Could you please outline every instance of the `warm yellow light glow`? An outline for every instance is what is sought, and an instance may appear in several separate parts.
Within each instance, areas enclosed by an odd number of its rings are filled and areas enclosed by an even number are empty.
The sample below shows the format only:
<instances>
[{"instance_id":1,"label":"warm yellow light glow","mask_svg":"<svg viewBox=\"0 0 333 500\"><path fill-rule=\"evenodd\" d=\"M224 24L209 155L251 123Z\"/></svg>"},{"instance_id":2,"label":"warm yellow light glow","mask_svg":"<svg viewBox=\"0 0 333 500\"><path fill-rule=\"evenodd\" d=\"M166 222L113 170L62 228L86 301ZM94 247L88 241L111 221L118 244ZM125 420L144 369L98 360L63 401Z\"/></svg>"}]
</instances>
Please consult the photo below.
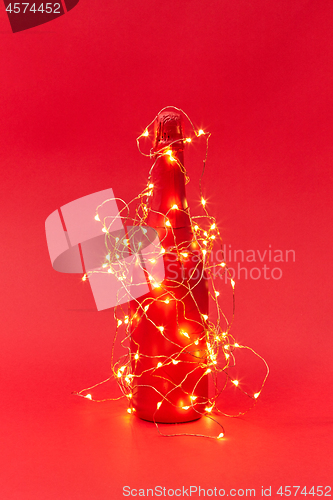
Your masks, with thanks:
<instances>
[{"instance_id":1,"label":"warm yellow light glow","mask_svg":"<svg viewBox=\"0 0 333 500\"><path fill-rule=\"evenodd\" d=\"M238 343L234 343L234 347L240 347Z\"/></svg>"},{"instance_id":2,"label":"warm yellow light glow","mask_svg":"<svg viewBox=\"0 0 333 500\"><path fill-rule=\"evenodd\" d=\"M210 239L215 240L216 236L215 238L215 235L212 235L210 238Z\"/></svg>"},{"instance_id":3,"label":"warm yellow light glow","mask_svg":"<svg viewBox=\"0 0 333 500\"><path fill-rule=\"evenodd\" d=\"M176 365L181 361L177 360L174 360L173 358L172 362L175 366Z\"/></svg>"},{"instance_id":4,"label":"warm yellow light glow","mask_svg":"<svg viewBox=\"0 0 333 500\"><path fill-rule=\"evenodd\" d=\"M220 294L218 291L215 291L215 295L217 298Z\"/></svg>"},{"instance_id":5,"label":"warm yellow light glow","mask_svg":"<svg viewBox=\"0 0 333 500\"><path fill-rule=\"evenodd\" d=\"M208 234L206 230L204 233L204 237L205 235L207 238Z\"/></svg>"},{"instance_id":6,"label":"warm yellow light glow","mask_svg":"<svg viewBox=\"0 0 333 500\"><path fill-rule=\"evenodd\" d=\"M154 188L154 184L150 183L148 186L149 190L150 189Z\"/></svg>"},{"instance_id":7,"label":"warm yellow light glow","mask_svg":"<svg viewBox=\"0 0 333 500\"><path fill-rule=\"evenodd\" d=\"M204 207L206 203L206 200L203 198L201 198L201 203Z\"/></svg>"},{"instance_id":8,"label":"warm yellow light glow","mask_svg":"<svg viewBox=\"0 0 333 500\"><path fill-rule=\"evenodd\" d=\"M167 251L162 247L161 246L161 251L159 251L163 254Z\"/></svg>"},{"instance_id":9,"label":"warm yellow light glow","mask_svg":"<svg viewBox=\"0 0 333 500\"><path fill-rule=\"evenodd\" d=\"M157 403L157 409L159 409L162 404L162 401L161 401Z\"/></svg>"},{"instance_id":10,"label":"warm yellow light glow","mask_svg":"<svg viewBox=\"0 0 333 500\"><path fill-rule=\"evenodd\" d=\"M169 298L168 300L167 298L164 302L167 304L171 303L170 302Z\"/></svg>"},{"instance_id":11,"label":"warm yellow light glow","mask_svg":"<svg viewBox=\"0 0 333 500\"><path fill-rule=\"evenodd\" d=\"M231 283L233 290L235 286L235 282L232 278L231 281Z\"/></svg>"},{"instance_id":12,"label":"warm yellow light glow","mask_svg":"<svg viewBox=\"0 0 333 500\"><path fill-rule=\"evenodd\" d=\"M166 226L171 227L171 224L169 220L166 221Z\"/></svg>"},{"instance_id":13,"label":"warm yellow light glow","mask_svg":"<svg viewBox=\"0 0 333 500\"><path fill-rule=\"evenodd\" d=\"M193 402L194 401L197 399L197 396L191 395L190 398Z\"/></svg>"},{"instance_id":14,"label":"warm yellow light glow","mask_svg":"<svg viewBox=\"0 0 333 500\"><path fill-rule=\"evenodd\" d=\"M157 327L162 333L164 331L164 327L163 326L159 326Z\"/></svg>"},{"instance_id":15,"label":"warm yellow light glow","mask_svg":"<svg viewBox=\"0 0 333 500\"><path fill-rule=\"evenodd\" d=\"M226 349L229 349L230 346L228 345L224 345L225 350Z\"/></svg>"},{"instance_id":16,"label":"warm yellow light glow","mask_svg":"<svg viewBox=\"0 0 333 500\"><path fill-rule=\"evenodd\" d=\"M186 332L182 331L181 333L183 333L181 334L188 338L190 338L189 334Z\"/></svg>"},{"instance_id":17,"label":"warm yellow light glow","mask_svg":"<svg viewBox=\"0 0 333 500\"><path fill-rule=\"evenodd\" d=\"M208 320L208 315L202 314L204 315L202 315L205 320Z\"/></svg>"},{"instance_id":18,"label":"warm yellow light glow","mask_svg":"<svg viewBox=\"0 0 333 500\"><path fill-rule=\"evenodd\" d=\"M102 232L106 233L107 231L106 227L103 227L102 230Z\"/></svg>"},{"instance_id":19,"label":"warm yellow light glow","mask_svg":"<svg viewBox=\"0 0 333 500\"><path fill-rule=\"evenodd\" d=\"M225 267L226 265L225 261L224 263L223 261L220 265L221 267Z\"/></svg>"},{"instance_id":20,"label":"warm yellow light glow","mask_svg":"<svg viewBox=\"0 0 333 500\"><path fill-rule=\"evenodd\" d=\"M88 394L84 396L86 398L90 400L92 400L92 398L91 394Z\"/></svg>"},{"instance_id":21,"label":"warm yellow light glow","mask_svg":"<svg viewBox=\"0 0 333 500\"><path fill-rule=\"evenodd\" d=\"M203 243L206 247L208 243L206 240L205 241L204 239Z\"/></svg>"},{"instance_id":22,"label":"warm yellow light glow","mask_svg":"<svg viewBox=\"0 0 333 500\"><path fill-rule=\"evenodd\" d=\"M128 397L130 400L133 396L133 394L131 393L130 394L129 392Z\"/></svg>"},{"instance_id":23,"label":"warm yellow light glow","mask_svg":"<svg viewBox=\"0 0 333 500\"><path fill-rule=\"evenodd\" d=\"M190 138L186 138L185 142L186 141L188 143L189 143L193 140Z\"/></svg>"},{"instance_id":24,"label":"warm yellow light glow","mask_svg":"<svg viewBox=\"0 0 333 500\"><path fill-rule=\"evenodd\" d=\"M82 278L82 281L86 281L87 280L87 276L85 273Z\"/></svg>"},{"instance_id":25,"label":"warm yellow light glow","mask_svg":"<svg viewBox=\"0 0 333 500\"><path fill-rule=\"evenodd\" d=\"M204 135L204 131L201 129L197 132L197 136L199 136Z\"/></svg>"},{"instance_id":26,"label":"warm yellow light glow","mask_svg":"<svg viewBox=\"0 0 333 500\"><path fill-rule=\"evenodd\" d=\"M148 137L149 133L147 128L142 134L142 136L147 137Z\"/></svg>"},{"instance_id":27,"label":"warm yellow light glow","mask_svg":"<svg viewBox=\"0 0 333 500\"><path fill-rule=\"evenodd\" d=\"M99 215L98 214L93 218L97 221L100 221Z\"/></svg>"},{"instance_id":28,"label":"warm yellow light glow","mask_svg":"<svg viewBox=\"0 0 333 500\"><path fill-rule=\"evenodd\" d=\"M211 407L206 407L205 410L207 412L211 412L213 408L213 406Z\"/></svg>"},{"instance_id":29,"label":"warm yellow light glow","mask_svg":"<svg viewBox=\"0 0 333 500\"><path fill-rule=\"evenodd\" d=\"M162 366L162 363L160 362L158 362L157 367L158 368Z\"/></svg>"},{"instance_id":30,"label":"warm yellow light glow","mask_svg":"<svg viewBox=\"0 0 333 500\"><path fill-rule=\"evenodd\" d=\"M233 380L232 383L237 387L239 385L239 381L237 380Z\"/></svg>"},{"instance_id":31,"label":"warm yellow light glow","mask_svg":"<svg viewBox=\"0 0 333 500\"><path fill-rule=\"evenodd\" d=\"M127 411L130 415L132 413L132 409L130 408L128 408Z\"/></svg>"},{"instance_id":32,"label":"warm yellow light glow","mask_svg":"<svg viewBox=\"0 0 333 500\"><path fill-rule=\"evenodd\" d=\"M119 319L117 324L118 326L118 327L122 324L122 320Z\"/></svg>"},{"instance_id":33,"label":"warm yellow light glow","mask_svg":"<svg viewBox=\"0 0 333 500\"><path fill-rule=\"evenodd\" d=\"M200 344L199 343L199 340L195 340L194 343L196 345Z\"/></svg>"},{"instance_id":34,"label":"warm yellow light glow","mask_svg":"<svg viewBox=\"0 0 333 500\"><path fill-rule=\"evenodd\" d=\"M174 204L171 208L175 210L178 210L178 205L176 204Z\"/></svg>"},{"instance_id":35,"label":"warm yellow light glow","mask_svg":"<svg viewBox=\"0 0 333 500\"><path fill-rule=\"evenodd\" d=\"M134 357L135 360L138 360L139 359L139 355L137 352Z\"/></svg>"},{"instance_id":36,"label":"warm yellow light glow","mask_svg":"<svg viewBox=\"0 0 333 500\"><path fill-rule=\"evenodd\" d=\"M187 410L191 407L189 406L183 406L182 409Z\"/></svg>"},{"instance_id":37,"label":"warm yellow light glow","mask_svg":"<svg viewBox=\"0 0 333 500\"><path fill-rule=\"evenodd\" d=\"M184 258L188 257L188 253L181 253L181 254Z\"/></svg>"},{"instance_id":38,"label":"warm yellow light glow","mask_svg":"<svg viewBox=\"0 0 333 500\"><path fill-rule=\"evenodd\" d=\"M202 252L204 256L207 254L207 250L205 249L203 249Z\"/></svg>"},{"instance_id":39,"label":"warm yellow light glow","mask_svg":"<svg viewBox=\"0 0 333 500\"><path fill-rule=\"evenodd\" d=\"M259 397L260 393L259 391L258 393L256 393L254 394L254 398L257 399Z\"/></svg>"},{"instance_id":40,"label":"warm yellow light glow","mask_svg":"<svg viewBox=\"0 0 333 500\"><path fill-rule=\"evenodd\" d=\"M128 316L125 316L124 323L127 324L128 324L129 320Z\"/></svg>"},{"instance_id":41,"label":"warm yellow light glow","mask_svg":"<svg viewBox=\"0 0 333 500\"><path fill-rule=\"evenodd\" d=\"M214 223L213 223L210 228L212 230L214 230L216 228L216 224Z\"/></svg>"},{"instance_id":42,"label":"warm yellow light glow","mask_svg":"<svg viewBox=\"0 0 333 500\"><path fill-rule=\"evenodd\" d=\"M227 360L230 356L230 355L226 353L225 356Z\"/></svg>"},{"instance_id":43,"label":"warm yellow light glow","mask_svg":"<svg viewBox=\"0 0 333 500\"><path fill-rule=\"evenodd\" d=\"M101 266L104 268L106 268L108 264L105 263Z\"/></svg>"},{"instance_id":44,"label":"warm yellow light glow","mask_svg":"<svg viewBox=\"0 0 333 500\"><path fill-rule=\"evenodd\" d=\"M207 374L211 373L211 369L209 368L208 368L205 373L206 374Z\"/></svg>"},{"instance_id":45,"label":"warm yellow light glow","mask_svg":"<svg viewBox=\"0 0 333 500\"><path fill-rule=\"evenodd\" d=\"M144 312L147 312L149 308L149 305L146 305L144 308Z\"/></svg>"},{"instance_id":46,"label":"warm yellow light glow","mask_svg":"<svg viewBox=\"0 0 333 500\"><path fill-rule=\"evenodd\" d=\"M217 439L220 439L224 437L224 433L222 432L218 435Z\"/></svg>"},{"instance_id":47,"label":"warm yellow light glow","mask_svg":"<svg viewBox=\"0 0 333 500\"><path fill-rule=\"evenodd\" d=\"M195 225L194 228L194 230L198 230L199 226L197 225Z\"/></svg>"}]
</instances>

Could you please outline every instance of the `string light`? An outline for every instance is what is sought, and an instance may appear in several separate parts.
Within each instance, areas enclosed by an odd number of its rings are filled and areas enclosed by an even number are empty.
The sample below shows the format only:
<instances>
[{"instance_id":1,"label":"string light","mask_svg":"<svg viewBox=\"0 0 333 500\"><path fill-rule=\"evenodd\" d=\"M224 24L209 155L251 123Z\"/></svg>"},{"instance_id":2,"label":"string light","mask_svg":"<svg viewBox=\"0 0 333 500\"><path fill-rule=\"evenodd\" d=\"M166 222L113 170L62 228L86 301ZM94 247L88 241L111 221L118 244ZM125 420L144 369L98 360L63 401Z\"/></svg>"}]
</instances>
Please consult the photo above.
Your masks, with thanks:
<instances>
[{"instance_id":1,"label":"string light","mask_svg":"<svg viewBox=\"0 0 333 500\"><path fill-rule=\"evenodd\" d=\"M210 378L216 386L216 378L222 374L226 375L233 385L238 388L237 392L245 394L250 398L253 406L260 395L268 374L268 364L253 350L235 342L230 332L234 316L234 298L231 321L227 319L219 303L220 292L215 289L213 282L215 265L211 261L211 256L214 245L221 245L222 242L215 218L207 214L207 200L203 197L200 184L200 201L205 213L204 216L189 217L199 255L201 254L202 265L213 290L210 296L217 313L217 320L209 319L197 306L203 333L187 346L173 343L173 354L164 363L171 370L172 366L184 362L183 353L191 350L190 346L200 346L194 353L203 360L200 366L202 370L199 378L212 374ZM143 318L153 324L167 342L169 341L165 332L165 327L155 323L157 316L149 311L151 305L155 303L163 307L174 301L176 311L184 309L185 305L182 299L177 298L170 289L166 289L163 281L158 284L145 268L145 274L153 288L161 288L162 292L155 296L149 297L149 304L138 303L136 312L126 316L121 304L115 308L116 328L122 327L127 339L131 339L132 325L138 325ZM227 369L235 365L234 348L248 349L262 360L266 367L266 375L258 391L247 394L239 386L239 381L231 379ZM114 273L118 280L124 282L125 287L129 286L128 270L121 256L120 243L137 251L143 246L141 241L132 245L132 235L128 236L120 242L119 237L114 238L115 245L108 247L112 223L108 228L101 222L98 213L94 219L101 223L109 253L106 259L109 264L103 263L101 272ZM127 351L121 362L112 360L112 375L117 381L124 397L132 400L134 383L139 381L142 374L135 368L141 364L132 362L139 360L140 345L136 345L137 353ZM146 221L151 210L150 201L153 194L154 185L149 178L145 189L132 201L140 204L133 219L127 216L127 225L140 227L143 234L147 234ZM224 414L219 407L219 397L224 387L220 390L216 387L215 393L202 403L199 397L187 392L191 405L183 405L179 402L179 407L186 411L194 408L198 414L208 414L207 419L211 413ZM175 249L160 247L160 254L147 260L155 265L168 251L168 255L174 253L183 258L192 257L193 251L184 251L190 248L178 247L175 240ZM185 169L177 157L177 152L170 147L159 150L156 157L167 155L172 162L176 162L183 173L187 183L189 179ZM207 147L210 135L201 129L196 131L186 114L194 133L194 139L204 135ZM226 262L222 261L219 265L230 279L231 287L235 288L235 282L230 275ZM136 140L140 151L139 138L149 136L148 129L153 121ZM170 220L166 217L164 225L171 229L168 233L174 233ZM157 404L156 413L164 401L169 401L166 394ZM150 371L163 366L162 362L156 360ZM180 335L190 339L189 332L179 328ZM92 389L88 388L76 394L92 400L91 393L84 396L80 393ZM130 213L130 204L124 203L124 213ZM180 210L179 206L175 203L169 205L171 210ZM224 430L217 435L204 437L224 438ZM130 414L135 412L135 407L129 407L126 411ZM192 294L191 282L187 285L188 294ZM189 143L193 140L188 136L183 142ZM84 282L88 277L88 273L81 278ZM142 267L141 260L137 259L137 265ZM157 424L154 420L159 433L163 435ZM158 376L167 379L162 372ZM165 290L169 296L165 298ZM142 348L141 356L145 356ZM183 266L190 261L184 261ZM179 387L181 388L186 377ZM120 307L121 314L117 312ZM245 411L237 414L243 415ZM214 314L209 315L214 319Z\"/></svg>"}]
</instances>

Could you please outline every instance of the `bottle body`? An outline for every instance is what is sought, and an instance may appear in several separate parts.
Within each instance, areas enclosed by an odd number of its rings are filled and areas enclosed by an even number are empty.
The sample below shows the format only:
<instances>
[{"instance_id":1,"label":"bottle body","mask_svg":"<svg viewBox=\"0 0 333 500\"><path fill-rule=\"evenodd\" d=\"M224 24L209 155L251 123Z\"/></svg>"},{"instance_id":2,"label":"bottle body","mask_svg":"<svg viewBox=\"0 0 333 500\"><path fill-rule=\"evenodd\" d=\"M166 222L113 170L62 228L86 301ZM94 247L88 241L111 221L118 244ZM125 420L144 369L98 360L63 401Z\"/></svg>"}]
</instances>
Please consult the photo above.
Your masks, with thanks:
<instances>
[{"instance_id":1,"label":"bottle body","mask_svg":"<svg viewBox=\"0 0 333 500\"><path fill-rule=\"evenodd\" d=\"M146 420L169 423L185 422L199 418L204 411L208 398L208 384L206 350L205 325L208 315L208 286L202 257L192 231L185 191L185 179L183 151L184 145L181 118L177 113L160 113L155 123L155 140L154 149L158 154L152 170L150 181L153 185L147 224L157 231L164 252L161 257L164 261L165 277L158 287L152 288L150 293L136 301L130 302L131 322L131 364L133 389L132 404L137 415Z\"/></svg>"}]
</instances>

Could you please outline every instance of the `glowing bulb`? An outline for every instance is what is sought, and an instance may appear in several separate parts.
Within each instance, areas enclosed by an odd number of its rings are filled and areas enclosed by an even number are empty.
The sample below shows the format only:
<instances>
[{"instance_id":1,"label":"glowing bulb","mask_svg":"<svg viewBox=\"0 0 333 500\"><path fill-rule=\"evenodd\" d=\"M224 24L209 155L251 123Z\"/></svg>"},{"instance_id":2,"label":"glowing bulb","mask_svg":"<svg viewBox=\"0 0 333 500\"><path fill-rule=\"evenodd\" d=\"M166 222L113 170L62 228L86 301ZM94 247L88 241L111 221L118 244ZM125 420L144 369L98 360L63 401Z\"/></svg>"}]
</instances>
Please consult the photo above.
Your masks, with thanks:
<instances>
[{"instance_id":1,"label":"glowing bulb","mask_svg":"<svg viewBox=\"0 0 333 500\"><path fill-rule=\"evenodd\" d=\"M172 362L175 366L176 365L181 361L177 360L174 360L173 358Z\"/></svg>"},{"instance_id":2,"label":"glowing bulb","mask_svg":"<svg viewBox=\"0 0 333 500\"><path fill-rule=\"evenodd\" d=\"M105 263L101 266L104 268L108 267L107 266L107 264Z\"/></svg>"},{"instance_id":3,"label":"glowing bulb","mask_svg":"<svg viewBox=\"0 0 333 500\"><path fill-rule=\"evenodd\" d=\"M156 263L156 260L154 259L149 259L149 262L153 263L152 264Z\"/></svg>"},{"instance_id":4,"label":"glowing bulb","mask_svg":"<svg viewBox=\"0 0 333 500\"><path fill-rule=\"evenodd\" d=\"M215 238L215 235L212 235L210 238L213 240L215 240L216 236Z\"/></svg>"},{"instance_id":5,"label":"glowing bulb","mask_svg":"<svg viewBox=\"0 0 333 500\"><path fill-rule=\"evenodd\" d=\"M87 280L87 276L85 273L82 278L82 281L86 281Z\"/></svg>"},{"instance_id":6,"label":"glowing bulb","mask_svg":"<svg viewBox=\"0 0 333 500\"><path fill-rule=\"evenodd\" d=\"M197 133L197 136L200 136L204 134L204 132L201 128Z\"/></svg>"},{"instance_id":7,"label":"glowing bulb","mask_svg":"<svg viewBox=\"0 0 333 500\"><path fill-rule=\"evenodd\" d=\"M230 356L230 355L226 353L225 356L227 360Z\"/></svg>"},{"instance_id":8,"label":"glowing bulb","mask_svg":"<svg viewBox=\"0 0 333 500\"><path fill-rule=\"evenodd\" d=\"M189 334L186 332L182 331L181 333L183 333L181 334L188 338L190 338Z\"/></svg>"},{"instance_id":9,"label":"glowing bulb","mask_svg":"<svg viewBox=\"0 0 333 500\"><path fill-rule=\"evenodd\" d=\"M235 286L235 282L232 278L231 281L231 283L233 290Z\"/></svg>"},{"instance_id":10,"label":"glowing bulb","mask_svg":"<svg viewBox=\"0 0 333 500\"><path fill-rule=\"evenodd\" d=\"M207 321L208 319L208 315L202 315L205 320Z\"/></svg>"},{"instance_id":11,"label":"glowing bulb","mask_svg":"<svg viewBox=\"0 0 333 500\"><path fill-rule=\"evenodd\" d=\"M118 326L118 327L122 324L122 320L119 319L117 324Z\"/></svg>"},{"instance_id":12,"label":"glowing bulb","mask_svg":"<svg viewBox=\"0 0 333 500\"><path fill-rule=\"evenodd\" d=\"M206 230L204 233L204 237L205 235L207 238L208 234Z\"/></svg>"},{"instance_id":13,"label":"glowing bulb","mask_svg":"<svg viewBox=\"0 0 333 500\"><path fill-rule=\"evenodd\" d=\"M220 439L224 437L224 433L222 432L218 435L217 439Z\"/></svg>"},{"instance_id":14,"label":"glowing bulb","mask_svg":"<svg viewBox=\"0 0 333 500\"><path fill-rule=\"evenodd\" d=\"M182 409L187 410L191 407L189 406L183 406Z\"/></svg>"},{"instance_id":15,"label":"glowing bulb","mask_svg":"<svg viewBox=\"0 0 333 500\"><path fill-rule=\"evenodd\" d=\"M206 407L205 410L207 412L211 412L213 408L214 407Z\"/></svg>"},{"instance_id":16,"label":"glowing bulb","mask_svg":"<svg viewBox=\"0 0 333 500\"><path fill-rule=\"evenodd\" d=\"M127 324L128 324L129 320L128 316L125 316L125 318L124 323Z\"/></svg>"},{"instance_id":17,"label":"glowing bulb","mask_svg":"<svg viewBox=\"0 0 333 500\"><path fill-rule=\"evenodd\" d=\"M164 330L164 327L162 326L158 326L160 327L156 327L160 330L161 334Z\"/></svg>"},{"instance_id":18,"label":"glowing bulb","mask_svg":"<svg viewBox=\"0 0 333 500\"><path fill-rule=\"evenodd\" d=\"M236 343L235 342L234 347L240 347L238 343Z\"/></svg>"},{"instance_id":19,"label":"glowing bulb","mask_svg":"<svg viewBox=\"0 0 333 500\"><path fill-rule=\"evenodd\" d=\"M137 352L134 357L135 360L138 360L139 359L139 355Z\"/></svg>"},{"instance_id":20,"label":"glowing bulb","mask_svg":"<svg viewBox=\"0 0 333 500\"><path fill-rule=\"evenodd\" d=\"M86 398L90 400L92 400L92 398L91 394L88 394L84 396Z\"/></svg>"},{"instance_id":21,"label":"glowing bulb","mask_svg":"<svg viewBox=\"0 0 333 500\"><path fill-rule=\"evenodd\" d=\"M203 198L201 198L201 203L204 207L206 203L206 200Z\"/></svg>"},{"instance_id":22,"label":"glowing bulb","mask_svg":"<svg viewBox=\"0 0 333 500\"><path fill-rule=\"evenodd\" d=\"M190 398L193 402L194 401L197 399L197 396L191 395Z\"/></svg>"},{"instance_id":23,"label":"glowing bulb","mask_svg":"<svg viewBox=\"0 0 333 500\"><path fill-rule=\"evenodd\" d=\"M208 368L205 373L206 374L207 374L211 373L211 369L209 368Z\"/></svg>"},{"instance_id":24,"label":"glowing bulb","mask_svg":"<svg viewBox=\"0 0 333 500\"><path fill-rule=\"evenodd\" d=\"M193 344L198 345L199 344L199 340L197 340L193 342L195 343Z\"/></svg>"},{"instance_id":25,"label":"glowing bulb","mask_svg":"<svg viewBox=\"0 0 333 500\"><path fill-rule=\"evenodd\" d=\"M256 393L255 393L253 397L256 399L259 397L260 393L260 392Z\"/></svg>"},{"instance_id":26,"label":"glowing bulb","mask_svg":"<svg viewBox=\"0 0 333 500\"><path fill-rule=\"evenodd\" d=\"M198 230L199 226L198 228L198 225L195 225L194 228L194 230Z\"/></svg>"},{"instance_id":27,"label":"glowing bulb","mask_svg":"<svg viewBox=\"0 0 333 500\"><path fill-rule=\"evenodd\" d=\"M189 143L193 140L190 138L186 138L185 142L186 141L188 143Z\"/></svg>"},{"instance_id":28,"label":"glowing bulb","mask_svg":"<svg viewBox=\"0 0 333 500\"><path fill-rule=\"evenodd\" d=\"M98 215L98 214L93 218L97 221L100 221L100 219Z\"/></svg>"},{"instance_id":29,"label":"glowing bulb","mask_svg":"<svg viewBox=\"0 0 333 500\"><path fill-rule=\"evenodd\" d=\"M239 385L239 381L237 380L233 380L232 383L237 387Z\"/></svg>"},{"instance_id":30,"label":"glowing bulb","mask_svg":"<svg viewBox=\"0 0 333 500\"><path fill-rule=\"evenodd\" d=\"M223 261L220 265L221 267L225 267L226 265L225 261L224 263Z\"/></svg>"},{"instance_id":31,"label":"glowing bulb","mask_svg":"<svg viewBox=\"0 0 333 500\"><path fill-rule=\"evenodd\" d=\"M128 408L127 411L130 415L132 413L132 409L130 408Z\"/></svg>"},{"instance_id":32,"label":"glowing bulb","mask_svg":"<svg viewBox=\"0 0 333 500\"><path fill-rule=\"evenodd\" d=\"M188 253L181 253L181 254L184 258L188 257Z\"/></svg>"},{"instance_id":33,"label":"glowing bulb","mask_svg":"<svg viewBox=\"0 0 333 500\"><path fill-rule=\"evenodd\" d=\"M147 128L142 134L142 136L147 137L148 137L149 133Z\"/></svg>"},{"instance_id":34,"label":"glowing bulb","mask_svg":"<svg viewBox=\"0 0 333 500\"><path fill-rule=\"evenodd\" d=\"M149 190L150 189L154 188L154 184L150 183L148 186Z\"/></svg>"},{"instance_id":35,"label":"glowing bulb","mask_svg":"<svg viewBox=\"0 0 333 500\"><path fill-rule=\"evenodd\" d=\"M224 345L225 350L226 349L229 349L229 345Z\"/></svg>"},{"instance_id":36,"label":"glowing bulb","mask_svg":"<svg viewBox=\"0 0 333 500\"><path fill-rule=\"evenodd\" d=\"M217 298L220 294L218 291L215 291L215 295Z\"/></svg>"},{"instance_id":37,"label":"glowing bulb","mask_svg":"<svg viewBox=\"0 0 333 500\"><path fill-rule=\"evenodd\" d=\"M213 223L210 228L212 230L214 230L216 228L216 224L214 223Z\"/></svg>"},{"instance_id":38,"label":"glowing bulb","mask_svg":"<svg viewBox=\"0 0 333 500\"><path fill-rule=\"evenodd\" d=\"M169 220L168 219L166 222L166 226L169 226L170 228L171 224Z\"/></svg>"},{"instance_id":39,"label":"glowing bulb","mask_svg":"<svg viewBox=\"0 0 333 500\"><path fill-rule=\"evenodd\" d=\"M178 205L176 204L174 204L171 208L175 210L178 210Z\"/></svg>"},{"instance_id":40,"label":"glowing bulb","mask_svg":"<svg viewBox=\"0 0 333 500\"><path fill-rule=\"evenodd\" d=\"M164 302L167 304L171 303L170 302L169 298L168 300L167 298Z\"/></svg>"},{"instance_id":41,"label":"glowing bulb","mask_svg":"<svg viewBox=\"0 0 333 500\"><path fill-rule=\"evenodd\" d=\"M107 231L106 227L103 227L102 230L105 234Z\"/></svg>"},{"instance_id":42,"label":"glowing bulb","mask_svg":"<svg viewBox=\"0 0 333 500\"><path fill-rule=\"evenodd\" d=\"M207 254L207 250L205 249L203 250L202 251L203 255L205 256Z\"/></svg>"},{"instance_id":43,"label":"glowing bulb","mask_svg":"<svg viewBox=\"0 0 333 500\"><path fill-rule=\"evenodd\" d=\"M161 401L157 403L157 409L159 409L162 404L162 401Z\"/></svg>"},{"instance_id":44,"label":"glowing bulb","mask_svg":"<svg viewBox=\"0 0 333 500\"><path fill-rule=\"evenodd\" d=\"M149 305L146 305L144 308L144 312L147 312L149 308Z\"/></svg>"},{"instance_id":45,"label":"glowing bulb","mask_svg":"<svg viewBox=\"0 0 333 500\"><path fill-rule=\"evenodd\" d=\"M133 395L132 393L129 393L128 396L129 399L131 399Z\"/></svg>"},{"instance_id":46,"label":"glowing bulb","mask_svg":"<svg viewBox=\"0 0 333 500\"><path fill-rule=\"evenodd\" d=\"M158 368L162 366L162 363L160 362L158 362L157 367Z\"/></svg>"},{"instance_id":47,"label":"glowing bulb","mask_svg":"<svg viewBox=\"0 0 333 500\"><path fill-rule=\"evenodd\" d=\"M165 250L162 246L161 248L161 253L164 254L165 252Z\"/></svg>"}]
</instances>

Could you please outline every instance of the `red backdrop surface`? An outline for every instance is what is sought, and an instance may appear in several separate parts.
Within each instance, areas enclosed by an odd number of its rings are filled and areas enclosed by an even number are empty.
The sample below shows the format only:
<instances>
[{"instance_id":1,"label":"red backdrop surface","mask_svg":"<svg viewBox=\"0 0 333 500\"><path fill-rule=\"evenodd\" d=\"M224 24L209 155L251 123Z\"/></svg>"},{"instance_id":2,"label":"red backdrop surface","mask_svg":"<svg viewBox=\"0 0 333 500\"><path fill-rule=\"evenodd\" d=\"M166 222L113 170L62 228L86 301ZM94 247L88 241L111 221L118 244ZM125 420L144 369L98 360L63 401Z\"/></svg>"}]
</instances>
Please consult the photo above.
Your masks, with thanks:
<instances>
[{"instance_id":1,"label":"red backdrop surface","mask_svg":"<svg viewBox=\"0 0 333 500\"><path fill-rule=\"evenodd\" d=\"M13 34L4 8L0 9L1 67L1 319L1 426L0 483L1 497L7 500L123 498L123 485L135 488L198 486L205 488L241 489L256 488L256 496L261 496L261 487L271 487L273 499L279 486L327 486L332 480L332 316L331 312L332 236L332 153L333 3L327 0L233 1L109 2L81 0L73 10L56 20L39 27ZM97 404L70 394L108 376L113 327L112 310L97 313L89 287L78 275L63 275L52 270L46 244L44 225L46 216L65 203L111 186L116 196L129 200L145 185L150 163L137 152L135 139L160 109L169 104L184 108L198 127L213 132L203 186L209 210L217 216L226 248L248 250L295 250L295 261L240 263L245 268L279 267L282 279L245 279L245 270L236 283L236 317L233 329L235 339L256 349L270 363L271 375L255 410L238 419L219 418L226 430L226 438L220 442L199 438L161 438L153 425L127 415L124 402ZM199 210L198 180L201 172L201 148L194 144L185 161L191 178L188 192L192 210ZM217 433L207 420L201 419L186 430Z\"/></svg>"}]
</instances>

